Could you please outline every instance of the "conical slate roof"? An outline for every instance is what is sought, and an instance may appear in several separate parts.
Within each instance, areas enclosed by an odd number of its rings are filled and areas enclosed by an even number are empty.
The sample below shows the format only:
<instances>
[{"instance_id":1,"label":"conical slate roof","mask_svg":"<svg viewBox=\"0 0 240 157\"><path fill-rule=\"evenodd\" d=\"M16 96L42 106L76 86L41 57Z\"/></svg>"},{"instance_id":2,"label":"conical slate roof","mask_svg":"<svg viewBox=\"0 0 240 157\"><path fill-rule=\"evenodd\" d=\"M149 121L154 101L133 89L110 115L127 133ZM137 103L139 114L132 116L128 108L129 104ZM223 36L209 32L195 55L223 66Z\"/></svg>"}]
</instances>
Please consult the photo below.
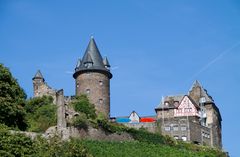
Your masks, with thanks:
<instances>
[{"instance_id":1,"label":"conical slate roof","mask_svg":"<svg viewBox=\"0 0 240 157\"><path fill-rule=\"evenodd\" d=\"M74 78L76 78L78 74L89 71L96 71L106 73L110 79L112 76L112 74L111 74L109 69L105 67L105 65L103 61L103 59L99 51L95 41L93 37L91 37L91 38L88 45L84 55L81 62L80 66L78 66L78 67L73 75ZM108 59L106 63L109 65L106 67L110 67ZM90 65L92 66L89 66Z\"/></svg>"},{"instance_id":2,"label":"conical slate roof","mask_svg":"<svg viewBox=\"0 0 240 157\"><path fill-rule=\"evenodd\" d=\"M103 60L103 62L104 66L109 67L110 67L109 61L108 60L106 56Z\"/></svg>"},{"instance_id":3,"label":"conical slate roof","mask_svg":"<svg viewBox=\"0 0 240 157\"><path fill-rule=\"evenodd\" d=\"M84 61L83 59L83 63L93 63L93 61L89 53L86 53L86 57Z\"/></svg>"},{"instance_id":4,"label":"conical slate roof","mask_svg":"<svg viewBox=\"0 0 240 157\"><path fill-rule=\"evenodd\" d=\"M44 80L43 76L40 70L39 69L33 78L34 79L43 79Z\"/></svg>"}]
</instances>

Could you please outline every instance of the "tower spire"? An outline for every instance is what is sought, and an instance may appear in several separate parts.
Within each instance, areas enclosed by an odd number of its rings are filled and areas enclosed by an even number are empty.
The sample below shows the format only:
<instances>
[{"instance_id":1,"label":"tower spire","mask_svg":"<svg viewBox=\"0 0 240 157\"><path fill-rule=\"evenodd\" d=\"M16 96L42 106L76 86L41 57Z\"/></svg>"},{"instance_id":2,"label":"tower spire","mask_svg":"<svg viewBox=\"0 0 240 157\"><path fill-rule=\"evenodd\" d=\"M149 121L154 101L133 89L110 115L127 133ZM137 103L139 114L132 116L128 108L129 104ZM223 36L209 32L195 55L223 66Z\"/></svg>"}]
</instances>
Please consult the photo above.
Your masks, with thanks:
<instances>
[{"instance_id":1,"label":"tower spire","mask_svg":"<svg viewBox=\"0 0 240 157\"><path fill-rule=\"evenodd\" d=\"M110 65L107 59L103 59L95 41L92 35L90 39L90 40L86 49L84 55L82 59L82 61L80 65L76 70L73 76L75 78L77 77L78 73L80 73L84 71L100 71L106 74L110 78L112 78L112 74L110 72L110 68L109 70Z\"/></svg>"},{"instance_id":2,"label":"tower spire","mask_svg":"<svg viewBox=\"0 0 240 157\"><path fill-rule=\"evenodd\" d=\"M44 78L40 70L38 70L34 77L33 76L32 80L37 79L43 79L44 82Z\"/></svg>"}]
</instances>

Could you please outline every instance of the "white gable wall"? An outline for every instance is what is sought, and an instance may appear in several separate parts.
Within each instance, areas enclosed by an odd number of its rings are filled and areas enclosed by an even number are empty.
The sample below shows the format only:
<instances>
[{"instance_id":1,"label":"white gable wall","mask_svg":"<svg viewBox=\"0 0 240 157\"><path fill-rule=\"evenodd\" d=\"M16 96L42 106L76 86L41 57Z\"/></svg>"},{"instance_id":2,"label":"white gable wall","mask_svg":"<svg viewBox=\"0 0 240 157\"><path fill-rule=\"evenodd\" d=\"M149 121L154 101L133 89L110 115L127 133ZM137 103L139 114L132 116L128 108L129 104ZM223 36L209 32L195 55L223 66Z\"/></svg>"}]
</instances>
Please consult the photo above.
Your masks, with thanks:
<instances>
[{"instance_id":1,"label":"white gable wall","mask_svg":"<svg viewBox=\"0 0 240 157\"><path fill-rule=\"evenodd\" d=\"M140 122L140 118L137 113L133 111L130 115L129 118L131 120L130 123L139 123Z\"/></svg>"},{"instance_id":2,"label":"white gable wall","mask_svg":"<svg viewBox=\"0 0 240 157\"><path fill-rule=\"evenodd\" d=\"M180 104L177 109L174 109L174 117L187 116L199 116L199 114L196 107L195 107L193 103L189 98L188 96L184 96L184 97L180 103Z\"/></svg>"}]
</instances>

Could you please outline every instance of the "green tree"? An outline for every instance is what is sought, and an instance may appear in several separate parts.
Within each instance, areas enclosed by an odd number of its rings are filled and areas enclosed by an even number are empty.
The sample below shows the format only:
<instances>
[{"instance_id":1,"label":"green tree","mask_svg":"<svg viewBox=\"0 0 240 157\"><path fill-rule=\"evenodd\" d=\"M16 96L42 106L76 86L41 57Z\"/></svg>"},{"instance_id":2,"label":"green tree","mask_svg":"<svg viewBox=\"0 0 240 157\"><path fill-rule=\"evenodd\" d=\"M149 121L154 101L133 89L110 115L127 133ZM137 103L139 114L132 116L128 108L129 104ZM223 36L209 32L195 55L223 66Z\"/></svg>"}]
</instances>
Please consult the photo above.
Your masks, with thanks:
<instances>
[{"instance_id":1,"label":"green tree","mask_svg":"<svg viewBox=\"0 0 240 157\"><path fill-rule=\"evenodd\" d=\"M85 113L88 119L91 118L89 119L94 119L98 116L96 116L96 111L94 105L89 102L89 100L86 95L79 95L81 96L77 96L75 100L72 103L74 110L81 113Z\"/></svg>"},{"instance_id":2,"label":"green tree","mask_svg":"<svg viewBox=\"0 0 240 157\"><path fill-rule=\"evenodd\" d=\"M4 67L4 65L0 63L0 123L3 123L10 127L18 128L21 130L25 130L27 126L25 119L25 113L26 115L24 108L23 108L25 103L26 95L24 91L19 85L17 81L12 75L8 68Z\"/></svg>"},{"instance_id":3,"label":"green tree","mask_svg":"<svg viewBox=\"0 0 240 157\"><path fill-rule=\"evenodd\" d=\"M51 126L52 126L56 125L57 121L57 117L56 113L57 111L56 105L53 104L53 98L50 96L42 96L44 97L39 97L33 98L27 101L25 108L27 112L27 118L29 127L28 130L31 131L39 132L43 132Z\"/></svg>"}]
</instances>

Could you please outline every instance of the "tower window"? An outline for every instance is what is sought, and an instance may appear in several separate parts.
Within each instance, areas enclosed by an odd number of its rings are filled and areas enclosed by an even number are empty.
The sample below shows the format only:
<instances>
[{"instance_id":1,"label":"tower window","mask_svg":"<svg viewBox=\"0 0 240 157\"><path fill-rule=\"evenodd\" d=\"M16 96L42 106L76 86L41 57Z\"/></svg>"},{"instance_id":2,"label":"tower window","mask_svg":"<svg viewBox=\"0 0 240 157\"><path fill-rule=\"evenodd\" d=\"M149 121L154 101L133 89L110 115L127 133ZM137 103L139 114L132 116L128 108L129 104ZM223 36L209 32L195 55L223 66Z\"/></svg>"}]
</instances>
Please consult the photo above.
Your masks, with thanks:
<instances>
[{"instance_id":1,"label":"tower window","mask_svg":"<svg viewBox=\"0 0 240 157\"><path fill-rule=\"evenodd\" d=\"M166 126L164 127L165 131L170 131L171 130L170 126Z\"/></svg>"},{"instance_id":2,"label":"tower window","mask_svg":"<svg viewBox=\"0 0 240 157\"><path fill-rule=\"evenodd\" d=\"M103 85L103 81L99 81L99 85L102 86Z\"/></svg>"},{"instance_id":3,"label":"tower window","mask_svg":"<svg viewBox=\"0 0 240 157\"><path fill-rule=\"evenodd\" d=\"M87 69L88 68L92 67L93 64L91 63L84 63L84 65Z\"/></svg>"},{"instance_id":4,"label":"tower window","mask_svg":"<svg viewBox=\"0 0 240 157\"><path fill-rule=\"evenodd\" d=\"M79 83L77 83L77 87L79 87Z\"/></svg>"},{"instance_id":5,"label":"tower window","mask_svg":"<svg viewBox=\"0 0 240 157\"><path fill-rule=\"evenodd\" d=\"M181 126L181 131L186 131L187 129L187 127L185 126Z\"/></svg>"},{"instance_id":6,"label":"tower window","mask_svg":"<svg viewBox=\"0 0 240 157\"><path fill-rule=\"evenodd\" d=\"M89 94L90 93L90 89L86 89L86 93Z\"/></svg>"},{"instance_id":7,"label":"tower window","mask_svg":"<svg viewBox=\"0 0 240 157\"><path fill-rule=\"evenodd\" d=\"M99 99L99 103L102 104L103 103L103 99Z\"/></svg>"},{"instance_id":8,"label":"tower window","mask_svg":"<svg viewBox=\"0 0 240 157\"><path fill-rule=\"evenodd\" d=\"M173 130L176 131L178 131L178 125L174 125L176 126L173 126Z\"/></svg>"}]
</instances>

